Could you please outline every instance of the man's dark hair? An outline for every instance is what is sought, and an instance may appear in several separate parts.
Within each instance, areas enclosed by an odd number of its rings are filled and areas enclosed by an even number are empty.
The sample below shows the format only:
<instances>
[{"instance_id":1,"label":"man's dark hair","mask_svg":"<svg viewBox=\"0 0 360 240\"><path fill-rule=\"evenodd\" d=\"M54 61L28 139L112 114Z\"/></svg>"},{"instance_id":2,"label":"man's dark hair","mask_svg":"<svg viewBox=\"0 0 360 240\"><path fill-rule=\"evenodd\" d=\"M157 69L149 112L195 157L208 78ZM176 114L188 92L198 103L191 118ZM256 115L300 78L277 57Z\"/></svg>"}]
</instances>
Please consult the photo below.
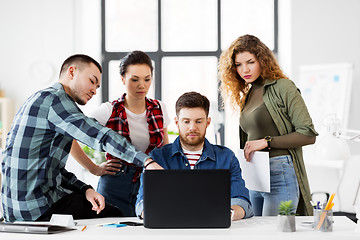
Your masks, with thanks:
<instances>
[{"instance_id":1,"label":"man's dark hair","mask_svg":"<svg viewBox=\"0 0 360 240\"><path fill-rule=\"evenodd\" d=\"M69 66L75 63L83 63L88 64L93 63L99 70L101 74L102 72L102 68L100 64L95 60L89 56L82 54L75 54L77 55L73 55L67 58L63 63L60 70L59 76L61 76L63 72L68 71L66 70L70 67Z\"/></svg>"},{"instance_id":2,"label":"man's dark hair","mask_svg":"<svg viewBox=\"0 0 360 240\"><path fill-rule=\"evenodd\" d=\"M204 96L196 92L187 92L180 96L176 102L175 109L176 107L176 115L179 116L179 113L182 108L196 108L198 107L203 108L206 114L206 117L208 117L209 111L210 103L206 96Z\"/></svg>"}]
</instances>

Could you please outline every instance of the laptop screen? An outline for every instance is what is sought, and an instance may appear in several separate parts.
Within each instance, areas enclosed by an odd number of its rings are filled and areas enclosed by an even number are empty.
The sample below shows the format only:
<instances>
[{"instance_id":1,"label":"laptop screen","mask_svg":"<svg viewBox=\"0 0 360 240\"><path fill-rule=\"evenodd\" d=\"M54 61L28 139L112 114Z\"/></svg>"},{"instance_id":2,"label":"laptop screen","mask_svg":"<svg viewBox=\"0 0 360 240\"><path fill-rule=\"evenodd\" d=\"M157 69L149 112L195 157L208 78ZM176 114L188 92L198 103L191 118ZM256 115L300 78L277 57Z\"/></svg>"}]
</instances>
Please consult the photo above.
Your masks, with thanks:
<instances>
[{"instance_id":1,"label":"laptop screen","mask_svg":"<svg viewBox=\"0 0 360 240\"><path fill-rule=\"evenodd\" d=\"M231 222L230 203L230 174L229 170L222 169L204 170L199 170L149 170L144 172L143 186L144 192L144 226L150 228L225 228L230 227Z\"/></svg>"}]
</instances>

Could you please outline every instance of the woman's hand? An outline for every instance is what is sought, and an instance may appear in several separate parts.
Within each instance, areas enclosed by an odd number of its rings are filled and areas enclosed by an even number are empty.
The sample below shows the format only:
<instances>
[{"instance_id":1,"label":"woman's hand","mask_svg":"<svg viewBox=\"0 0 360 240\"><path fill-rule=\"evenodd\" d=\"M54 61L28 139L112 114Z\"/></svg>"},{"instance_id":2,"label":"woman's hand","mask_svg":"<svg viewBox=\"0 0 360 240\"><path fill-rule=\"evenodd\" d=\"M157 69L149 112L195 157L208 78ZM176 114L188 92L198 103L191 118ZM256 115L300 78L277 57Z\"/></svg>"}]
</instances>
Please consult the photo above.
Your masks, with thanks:
<instances>
[{"instance_id":1,"label":"woman's hand","mask_svg":"<svg viewBox=\"0 0 360 240\"><path fill-rule=\"evenodd\" d=\"M250 162L252 158L255 151L258 151L263 149L267 147L268 147L267 141L264 139L258 139L260 140L247 141L245 144L244 151L244 155L247 162Z\"/></svg>"},{"instance_id":2,"label":"woman's hand","mask_svg":"<svg viewBox=\"0 0 360 240\"><path fill-rule=\"evenodd\" d=\"M122 162L118 159L111 159L98 165L95 165L93 169L92 168L91 173L97 176L101 176L107 174L111 175L115 175L116 173L117 172L121 170L119 168L123 165L119 162Z\"/></svg>"}]
</instances>

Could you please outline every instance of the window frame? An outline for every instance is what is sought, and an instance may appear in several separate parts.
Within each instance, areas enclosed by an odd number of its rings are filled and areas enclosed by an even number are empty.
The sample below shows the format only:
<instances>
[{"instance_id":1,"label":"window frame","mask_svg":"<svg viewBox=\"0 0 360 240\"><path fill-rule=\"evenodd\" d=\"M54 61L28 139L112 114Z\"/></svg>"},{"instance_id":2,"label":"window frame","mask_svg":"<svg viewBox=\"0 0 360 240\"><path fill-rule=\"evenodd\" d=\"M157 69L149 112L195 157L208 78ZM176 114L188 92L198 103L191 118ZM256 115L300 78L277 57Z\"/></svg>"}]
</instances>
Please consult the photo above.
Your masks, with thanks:
<instances>
[{"instance_id":1,"label":"window frame","mask_svg":"<svg viewBox=\"0 0 360 240\"><path fill-rule=\"evenodd\" d=\"M217 51L162 51L162 33L161 22L162 18L161 13L161 4L163 0L158 0L158 50L154 52L146 51L146 52L154 62L156 66L154 70L156 78L154 82L155 86L155 98L161 101L162 95L162 59L165 57L198 57L209 56L219 58L222 51L221 48L221 0L217 0ZM105 14L106 16L105 7L105 0L101 0L101 49L103 73L102 74L102 79L101 98L102 102L108 101L109 95L109 63L114 60L118 60L125 56L129 52L112 52L106 51L106 30L105 32L106 25ZM273 52L277 55L278 49L278 0L274 0L274 47ZM224 133L224 124L221 124L219 129L220 137L220 142L223 146L225 142ZM218 90L218 111L223 114L221 93ZM220 85L220 81L218 79L218 86Z\"/></svg>"}]
</instances>

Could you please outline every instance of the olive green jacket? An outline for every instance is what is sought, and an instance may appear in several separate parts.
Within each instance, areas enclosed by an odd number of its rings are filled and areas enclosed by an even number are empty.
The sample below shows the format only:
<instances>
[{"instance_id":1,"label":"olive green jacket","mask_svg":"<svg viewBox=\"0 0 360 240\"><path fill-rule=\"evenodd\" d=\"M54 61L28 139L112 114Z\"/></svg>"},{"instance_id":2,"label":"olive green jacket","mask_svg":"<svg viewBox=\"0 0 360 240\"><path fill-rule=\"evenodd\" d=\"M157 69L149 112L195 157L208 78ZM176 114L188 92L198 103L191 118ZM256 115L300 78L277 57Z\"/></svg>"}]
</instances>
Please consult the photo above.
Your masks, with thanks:
<instances>
[{"instance_id":1,"label":"olive green jacket","mask_svg":"<svg viewBox=\"0 0 360 240\"><path fill-rule=\"evenodd\" d=\"M279 79L274 81L270 80L266 80L264 85L263 100L281 136L295 132L310 136L317 136L318 134L315 130L309 113L299 90L291 80L285 79ZM299 204L298 205L297 214L302 215L313 215L313 209L310 202L311 198L311 194L302 153L302 147L289 149L298 181L300 192ZM240 148L244 148L245 143L247 140L247 134L240 128Z\"/></svg>"}]
</instances>

